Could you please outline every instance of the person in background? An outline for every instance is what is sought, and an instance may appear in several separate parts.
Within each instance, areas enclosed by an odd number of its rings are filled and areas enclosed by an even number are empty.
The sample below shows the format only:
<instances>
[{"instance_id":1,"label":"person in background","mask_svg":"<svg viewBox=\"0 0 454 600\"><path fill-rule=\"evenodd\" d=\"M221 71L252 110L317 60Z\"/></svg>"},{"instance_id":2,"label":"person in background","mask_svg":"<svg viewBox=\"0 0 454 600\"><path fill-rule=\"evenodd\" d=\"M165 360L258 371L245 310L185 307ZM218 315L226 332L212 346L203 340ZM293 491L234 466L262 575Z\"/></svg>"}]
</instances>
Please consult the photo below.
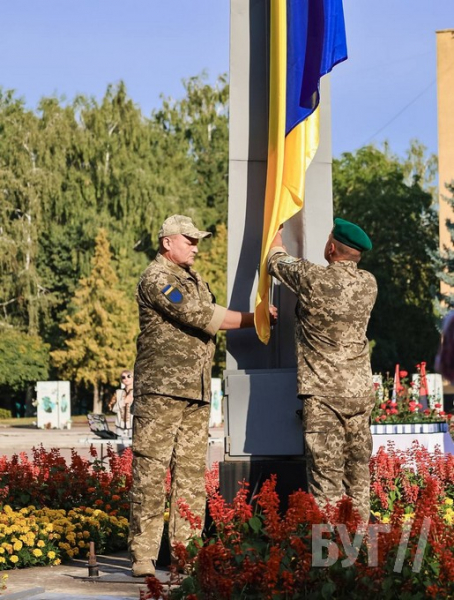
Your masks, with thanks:
<instances>
[{"instance_id":1,"label":"person in background","mask_svg":"<svg viewBox=\"0 0 454 600\"><path fill-rule=\"evenodd\" d=\"M174 215L165 220L159 232L159 252L141 276L136 295L139 308L140 331L137 342L137 354L134 371L133 476L129 544L133 576L154 575L156 562L159 553L164 522L163 516L166 501L165 479L169 466L171 471L171 487L168 532L171 555L175 543L187 544L192 536L201 534L204 521L206 500L205 476L211 392L211 374L216 334L220 329L228 330L255 326L253 313L230 310L217 304L207 284L193 268L199 241L210 236L210 232L198 230L188 216ZM192 530L189 523L180 513L178 502L184 502L198 521L197 530ZM277 315L273 306L270 311L271 320Z\"/></svg>"},{"instance_id":2,"label":"person in background","mask_svg":"<svg viewBox=\"0 0 454 600\"><path fill-rule=\"evenodd\" d=\"M118 437L131 438L132 436L132 426L133 416L131 411L133 403L133 372L129 370L123 370L121 374L121 389L117 389L108 406L109 410L116 413L115 426L115 432Z\"/></svg>"},{"instance_id":3,"label":"person in background","mask_svg":"<svg viewBox=\"0 0 454 600\"><path fill-rule=\"evenodd\" d=\"M296 294L296 344L298 379L298 396L303 400L302 413L308 484L308 489L322 509L328 502L335 505L344 495L349 496L362 519L366 522L370 516L370 485L369 462L372 451L372 439L370 431L370 416L375 401L369 347L366 330L377 295L377 283L372 274L357 267L363 252L372 248L371 240L360 227L337 217L324 249L324 257L329 265L320 266L303 259L290 256L283 245L280 228L273 241L268 256L268 271Z\"/></svg>"},{"instance_id":4,"label":"person in background","mask_svg":"<svg viewBox=\"0 0 454 600\"><path fill-rule=\"evenodd\" d=\"M442 337L435 361L435 368L436 372L440 373L444 379L454 385L454 311L450 311L444 318L442 328Z\"/></svg>"}]
</instances>

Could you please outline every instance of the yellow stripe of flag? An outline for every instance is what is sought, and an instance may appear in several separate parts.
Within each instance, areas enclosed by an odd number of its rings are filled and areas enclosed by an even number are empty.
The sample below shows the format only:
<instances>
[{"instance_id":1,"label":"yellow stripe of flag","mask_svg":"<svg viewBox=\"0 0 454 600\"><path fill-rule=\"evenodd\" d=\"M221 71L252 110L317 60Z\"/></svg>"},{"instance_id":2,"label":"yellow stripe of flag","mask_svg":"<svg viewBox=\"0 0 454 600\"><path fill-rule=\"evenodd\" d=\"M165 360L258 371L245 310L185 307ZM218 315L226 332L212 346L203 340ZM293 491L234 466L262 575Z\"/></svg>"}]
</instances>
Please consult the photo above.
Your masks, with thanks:
<instances>
[{"instance_id":1,"label":"yellow stripe of flag","mask_svg":"<svg viewBox=\"0 0 454 600\"><path fill-rule=\"evenodd\" d=\"M286 118L287 27L286 0L271 0L270 39L270 76L268 157L263 230L259 282L255 305L255 326L259 338L264 344L268 343L270 335L269 302L270 277L267 272L266 260L270 246L281 224L288 220L303 207L306 171L316 152L319 141L319 112L318 108L304 121L300 123L285 136Z\"/></svg>"}]
</instances>

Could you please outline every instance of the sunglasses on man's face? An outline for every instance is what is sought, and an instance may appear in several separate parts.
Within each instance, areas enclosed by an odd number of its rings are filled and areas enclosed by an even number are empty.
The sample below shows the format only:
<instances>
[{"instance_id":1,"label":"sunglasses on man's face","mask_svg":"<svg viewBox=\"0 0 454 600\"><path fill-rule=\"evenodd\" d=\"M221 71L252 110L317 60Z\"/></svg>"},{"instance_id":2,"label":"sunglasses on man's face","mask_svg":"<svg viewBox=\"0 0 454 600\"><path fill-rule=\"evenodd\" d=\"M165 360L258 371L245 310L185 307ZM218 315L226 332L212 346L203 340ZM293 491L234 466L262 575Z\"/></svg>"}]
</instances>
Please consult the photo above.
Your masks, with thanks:
<instances>
[{"instance_id":1,"label":"sunglasses on man's face","mask_svg":"<svg viewBox=\"0 0 454 600\"><path fill-rule=\"evenodd\" d=\"M128 375L122 375L121 378L122 380L128 378L132 378L132 375L130 374L126 374Z\"/></svg>"}]
</instances>

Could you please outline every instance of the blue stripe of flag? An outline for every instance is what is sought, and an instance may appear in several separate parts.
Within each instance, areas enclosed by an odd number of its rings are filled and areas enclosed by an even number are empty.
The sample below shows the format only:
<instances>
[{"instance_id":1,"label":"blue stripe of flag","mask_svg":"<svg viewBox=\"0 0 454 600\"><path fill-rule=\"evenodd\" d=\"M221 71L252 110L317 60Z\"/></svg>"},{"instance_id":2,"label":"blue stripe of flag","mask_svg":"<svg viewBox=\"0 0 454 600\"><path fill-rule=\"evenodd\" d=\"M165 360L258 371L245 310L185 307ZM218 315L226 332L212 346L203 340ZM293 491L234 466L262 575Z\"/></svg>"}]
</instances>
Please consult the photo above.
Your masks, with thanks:
<instances>
[{"instance_id":1,"label":"blue stripe of flag","mask_svg":"<svg viewBox=\"0 0 454 600\"><path fill-rule=\"evenodd\" d=\"M319 82L321 77L332 70L335 65L347 58L346 36L342 0L287 0L287 90L286 135L299 123L304 120L315 110L319 102Z\"/></svg>"}]
</instances>

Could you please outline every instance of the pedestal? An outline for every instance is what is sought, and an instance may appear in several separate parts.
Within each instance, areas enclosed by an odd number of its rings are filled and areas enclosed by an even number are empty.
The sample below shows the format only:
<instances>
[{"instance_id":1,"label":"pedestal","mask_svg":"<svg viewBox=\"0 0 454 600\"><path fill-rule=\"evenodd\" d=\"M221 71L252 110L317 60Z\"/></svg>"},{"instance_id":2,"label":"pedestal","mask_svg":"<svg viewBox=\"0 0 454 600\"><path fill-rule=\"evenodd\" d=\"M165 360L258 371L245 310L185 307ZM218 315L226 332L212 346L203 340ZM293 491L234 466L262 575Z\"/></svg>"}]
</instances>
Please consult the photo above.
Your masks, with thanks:
<instances>
[{"instance_id":1,"label":"pedestal","mask_svg":"<svg viewBox=\"0 0 454 600\"><path fill-rule=\"evenodd\" d=\"M275 474L277 478L276 491L280 499L280 507L283 513L287 508L289 495L298 490L307 491L306 463L304 459L288 460L277 460L270 460L228 461L230 462L219 463L220 493L227 502L231 502L240 488L240 482L245 481L249 483L250 501L257 494L265 481Z\"/></svg>"}]
</instances>

